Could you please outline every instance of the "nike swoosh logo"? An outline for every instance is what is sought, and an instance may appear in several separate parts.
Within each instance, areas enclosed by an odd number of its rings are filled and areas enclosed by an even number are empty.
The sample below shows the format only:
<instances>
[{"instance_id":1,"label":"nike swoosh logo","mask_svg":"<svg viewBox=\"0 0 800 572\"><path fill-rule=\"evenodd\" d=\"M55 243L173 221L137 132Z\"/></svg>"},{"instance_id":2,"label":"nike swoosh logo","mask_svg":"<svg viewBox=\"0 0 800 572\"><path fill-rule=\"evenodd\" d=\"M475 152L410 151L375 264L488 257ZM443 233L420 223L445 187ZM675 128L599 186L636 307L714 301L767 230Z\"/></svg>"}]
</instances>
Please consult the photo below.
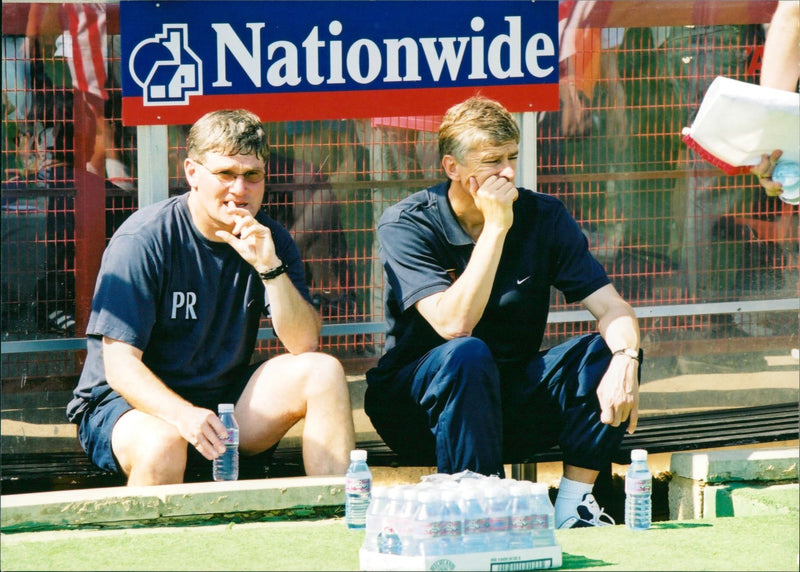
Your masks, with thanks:
<instances>
[{"instance_id":1,"label":"nike swoosh logo","mask_svg":"<svg viewBox=\"0 0 800 572\"><path fill-rule=\"evenodd\" d=\"M521 285L522 284L526 281L531 278L531 275L521 279L517 279L517 285Z\"/></svg>"}]
</instances>

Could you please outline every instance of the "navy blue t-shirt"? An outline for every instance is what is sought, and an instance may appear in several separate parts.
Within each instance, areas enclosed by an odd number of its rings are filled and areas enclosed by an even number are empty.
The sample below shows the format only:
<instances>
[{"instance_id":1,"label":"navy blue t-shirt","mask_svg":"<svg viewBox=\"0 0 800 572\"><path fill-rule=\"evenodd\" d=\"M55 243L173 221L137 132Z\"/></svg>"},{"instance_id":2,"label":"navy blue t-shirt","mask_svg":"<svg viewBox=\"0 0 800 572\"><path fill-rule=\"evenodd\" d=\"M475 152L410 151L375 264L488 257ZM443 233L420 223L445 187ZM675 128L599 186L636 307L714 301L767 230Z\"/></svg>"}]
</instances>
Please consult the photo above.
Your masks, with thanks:
<instances>
[{"instance_id":1,"label":"navy blue t-shirt","mask_svg":"<svg viewBox=\"0 0 800 572\"><path fill-rule=\"evenodd\" d=\"M514 205L514 222L506 237L500 262L487 306L472 335L486 342L498 363L525 362L539 350L548 318L551 286L562 291L568 303L578 302L610 282L604 269L589 252L587 239L561 201L551 196L519 188L519 196ZM413 306L419 300L448 288L463 272L473 252L474 242L459 224L447 198L448 181L414 194L387 209L377 225L386 280L386 312L388 327L384 356L370 374L371 378L387 376L445 342Z\"/></svg>"},{"instance_id":2,"label":"navy blue t-shirt","mask_svg":"<svg viewBox=\"0 0 800 572\"><path fill-rule=\"evenodd\" d=\"M208 240L199 233L192 222L187 203L188 193L136 211L115 233L104 253L96 285L87 331L87 359L67 412L72 421L85 410L92 395L100 395L107 384L102 357L102 340L104 336L127 343L143 351L143 361L166 385L185 397L209 390L218 390L236 381L230 378L237 366L248 365L254 348L261 316L269 304L264 286L254 268L229 245ZM271 230L278 257L289 267L288 275L301 294L310 301L299 252L287 230L260 211L256 219Z\"/></svg>"}]
</instances>

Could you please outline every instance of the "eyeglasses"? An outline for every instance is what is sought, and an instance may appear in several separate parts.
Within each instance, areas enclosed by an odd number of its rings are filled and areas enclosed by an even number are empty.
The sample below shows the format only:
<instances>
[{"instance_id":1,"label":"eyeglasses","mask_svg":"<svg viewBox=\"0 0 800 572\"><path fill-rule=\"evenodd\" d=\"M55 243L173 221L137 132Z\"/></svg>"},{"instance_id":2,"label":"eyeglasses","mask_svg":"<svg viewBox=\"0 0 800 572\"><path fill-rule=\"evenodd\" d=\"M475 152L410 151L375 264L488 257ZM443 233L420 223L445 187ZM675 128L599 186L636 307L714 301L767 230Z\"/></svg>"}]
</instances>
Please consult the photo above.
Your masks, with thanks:
<instances>
[{"instance_id":1,"label":"eyeglasses","mask_svg":"<svg viewBox=\"0 0 800 572\"><path fill-rule=\"evenodd\" d=\"M193 161L203 167L221 183L228 186L232 185L241 175L246 183L259 183L265 179L265 170L251 170L243 172L237 172L225 169L216 171L210 169L200 161L195 160Z\"/></svg>"}]
</instances>

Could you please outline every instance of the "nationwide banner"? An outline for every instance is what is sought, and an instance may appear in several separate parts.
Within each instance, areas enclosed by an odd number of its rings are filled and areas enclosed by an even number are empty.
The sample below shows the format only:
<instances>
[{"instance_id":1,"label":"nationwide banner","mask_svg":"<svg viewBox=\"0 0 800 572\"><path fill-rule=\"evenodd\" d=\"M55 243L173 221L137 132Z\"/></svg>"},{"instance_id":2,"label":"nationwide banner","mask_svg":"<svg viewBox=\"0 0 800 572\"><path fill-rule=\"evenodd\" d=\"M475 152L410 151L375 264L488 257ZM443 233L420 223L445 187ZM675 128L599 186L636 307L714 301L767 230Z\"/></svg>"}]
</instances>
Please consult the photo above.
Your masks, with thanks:
<instances>
[{"instance_id":1,"label":"nationwide banner","mask_svg":"<svg viewBox=\"0 0 800 572\"><path fill-rule=\"evenodd\" d=\"M450 1L367 0L345 1L157 1L121 0L120 9L123 85L123 122L127 125L190 124L211 109L247 107L265 121L356 118L439 114L457 102L477 93L499 100L511 111L537 111L558 109L558 1Z\"/></svg>"}]
</instances>

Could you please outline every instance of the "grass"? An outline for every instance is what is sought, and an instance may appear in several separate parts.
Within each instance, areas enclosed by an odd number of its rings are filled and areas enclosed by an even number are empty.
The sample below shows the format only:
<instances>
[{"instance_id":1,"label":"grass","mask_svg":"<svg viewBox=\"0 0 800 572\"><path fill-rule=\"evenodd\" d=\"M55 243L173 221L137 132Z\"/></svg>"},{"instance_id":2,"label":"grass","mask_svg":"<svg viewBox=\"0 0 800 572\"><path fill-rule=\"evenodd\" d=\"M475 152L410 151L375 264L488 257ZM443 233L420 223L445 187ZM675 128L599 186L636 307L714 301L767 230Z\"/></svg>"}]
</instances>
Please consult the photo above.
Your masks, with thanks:
<instances>
[{"instance_id":1,"label":"grass","mask_svg":"<svg viewBox=\"0 0 800 572\"><path fill-rule=\"evenodd\" d=\"M90 530L5 534L0 539L0 570L359 570L358 553L364 532L348 530L341 519L326 520L111 530ZM556 531L563 550L563 570L600 569L604 570L798 570L798 521L796 513L689 521L656 522L650 531L632 532L622 526Z\"/></svg>"}]
</instances>

